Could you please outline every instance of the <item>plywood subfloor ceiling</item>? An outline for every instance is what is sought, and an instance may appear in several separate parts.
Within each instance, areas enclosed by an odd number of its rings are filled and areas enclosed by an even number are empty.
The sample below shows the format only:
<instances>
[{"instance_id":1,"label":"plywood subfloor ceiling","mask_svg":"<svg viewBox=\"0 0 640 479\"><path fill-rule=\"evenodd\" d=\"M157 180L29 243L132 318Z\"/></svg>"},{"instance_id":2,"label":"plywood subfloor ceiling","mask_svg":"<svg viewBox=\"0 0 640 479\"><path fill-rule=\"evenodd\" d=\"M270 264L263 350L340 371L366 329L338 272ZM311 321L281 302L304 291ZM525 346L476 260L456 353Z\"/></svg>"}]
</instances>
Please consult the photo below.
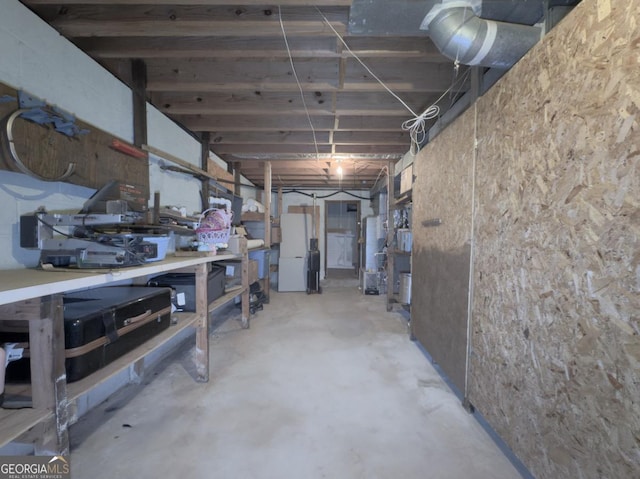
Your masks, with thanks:
<instances>
[{"instance_id":1,"label":"plywood subfloor ceiling","mask_svg":"<svg viewBox=\"0 0 640 479\"><path fill-rule=\"evenodd\" d=\"M388 162L400 159L410 148L409 134L400 126L413 115L372 76L371 71L418 114L444 95L438 104L443 112L468 88L468 82L460 81L467 67L455 65L440 54L420 27L421 15L405 16L389 2L395 25L405 21L401 32L375 34L365 30L351 35L349 26L353 16L351 0L281 0L278 5L252 0L229 2L213 0L22 0L27 7L129 85L132 81L132 60L141 60L146 68L146 92L149 102L197 136L208 134L212 152L238 168L257 185L263 185L264 160L272 160L273 186L370 188ZM370 70L357 61L340 40L338 34ZM337 167L342 166L343 178L338 176ZM304 94L299 91L294 68ZM368 20L359 17L361 27Z\"/></svg>"}]
</instances>

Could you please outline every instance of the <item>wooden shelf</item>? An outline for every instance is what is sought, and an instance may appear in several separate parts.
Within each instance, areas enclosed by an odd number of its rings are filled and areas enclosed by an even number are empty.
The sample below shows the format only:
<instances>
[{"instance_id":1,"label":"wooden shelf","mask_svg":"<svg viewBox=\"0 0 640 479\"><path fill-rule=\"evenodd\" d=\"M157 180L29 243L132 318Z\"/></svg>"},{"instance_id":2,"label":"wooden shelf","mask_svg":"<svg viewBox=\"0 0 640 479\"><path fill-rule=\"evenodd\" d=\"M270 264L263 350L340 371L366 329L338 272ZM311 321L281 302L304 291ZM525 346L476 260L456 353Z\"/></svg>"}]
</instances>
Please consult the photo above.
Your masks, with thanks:
<instances>
[{"instance_id":1,"label":"wooden shelf","mask_svg":"<svg viewBox=\"0 0 640 479\"><path fill-rule=\"evenodd\" d=\"M67 396L70 403L72 403L95 387L106 381L167 342L187 328L195 326L200 318L194 313L174 313L178 320L177 324L173 324L166 330L151 338L142 345L88 376L78 381L67 384ZM0 422L2 426L3 435L8 432L7 437L17 437L27 431L34 426L52 415L51 411L40 411L30 408L20 409L0 409ZM214 301L209 306L209 314L243 293L245 288L238 286ZM21 394L26 397L31 395L31 387L27 384L17 385L21 390ZM75 417L70 417L69 425L73 424ZM5 439L4 444L0 441L0 447L11 441ZM7 385L10 390L13 385Z\"/></svg>"},{"instance_id":2,"label":"wooden shelf","mask_svg":"<svg viewBox=\"0 0 640 479\"><path fill-rule=\"evenodd\" d=\"M177 269L194 267L205 261L218 261L242 258L235 254L224 254L207 258L195 257L177 257L169 255L162 261L152 262L139 266L123 268L97 270L69 269L57 269L46 271L41 269L33 268L0 271L0 305L56 294L82 289L109 285L119 281L134 279L139 277L173 271Z\"/></svg>"},{"instance_id":3,"label":"wooden shelf","mask_svg":"<svg viewBox=\"0 0 640 479\"><path fill-rule=\"evenodd\" d=\"M411 190L408 191L403 193L399 196L395 198L395 208L402 207L407 206L405 205L412 201L412 194Z\"/></svg>"},{"instance_id":4,"label":"wooden shelf","mask_svg":"<svg viewBox=\"0 0 640 479\"><path fill-rule=\"evenodd\" d=\"M248 254L244 240L240 246L241 254L225 254L203 257L181 257L167 256L165 260L128 268L91 270L57 270L25 269L0 271L0 316L27 321L30 326L30 343L39 345L32 349L31 360L32 378L40 378L31 384L10 386L11 391L17 391L20 397L30 397L36 408L12 409L0 409L0 447L24 436L37 425L48 422L47 429L54 432L45 438L37 435L29 438L34 444L36 453L69 454L68 427L76 418L77 402L80 397L140 360L188 328L195 327L196 354L195 363L199 380L207 381L209 377L209 314L236 296L242 295L242 322L244 328L249 328ZM197 296L201 300L206 297L207 263L234 259L241 263L243 285L229 292L209 305L197 303L198 312L175 314L179 321L131 351L83 379L67 385L64 373L64 344L62 294L69 291L112 285L123 281L144 279L160 273L182 271L195 273ZM55 373L50 372L52 365Z\"/></svg>"},{"instance_id":5,"label":"wooden shelf","mask_svg":"<svg viewBox=\"0 0 640 479\"><path fill-rule=\"evenodd\" d=\"M78 381L67 384L67 395L69 402L74 401L94 388L128 367L133 363L143 358L150 353L167 342L188 327L195 325L200 318L194 313L175 313L178 319L178 323L169 327L169 328L150 339L135 349L124 355L102 368L88 376Z\"/></svg>"},{"instance_id":6,"label":"wooden shelf","mask_svg":"<svg viewBox=\"0 0 640 479\"><path fill-rule=\"evenodd\" d=\"M45 421L52 419L53 415L52 411L46 410L40 410L28 408L22 409L0 409L0 424L2 428L2 433L0 436L0 448L6 445L16 438L22 435L37 425Z\"/></svg>"},{"instance_id":7,"label":"wooden shelf","mask_svg":"<svg viewBox=\"0 0 640 479\"><path fill-rule=\"evenodd\" d=\"M245 291L244 287L239 285L232 288L219 298L210 303L209 308L209 314L232 300L236 297L240 295Z\"/></svg>"}]
</instances>

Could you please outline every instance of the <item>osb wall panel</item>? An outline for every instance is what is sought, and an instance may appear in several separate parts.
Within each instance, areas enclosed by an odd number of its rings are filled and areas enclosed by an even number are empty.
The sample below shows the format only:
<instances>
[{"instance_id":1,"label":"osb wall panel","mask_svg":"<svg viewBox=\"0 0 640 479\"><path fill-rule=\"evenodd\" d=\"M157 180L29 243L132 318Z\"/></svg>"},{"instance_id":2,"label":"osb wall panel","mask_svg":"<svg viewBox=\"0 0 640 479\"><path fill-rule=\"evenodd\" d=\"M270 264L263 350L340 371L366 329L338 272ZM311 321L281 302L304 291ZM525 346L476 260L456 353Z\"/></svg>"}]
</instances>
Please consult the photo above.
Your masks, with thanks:
<instances>
[{"instance_id":1,"label":"osb wall panel","mask_svg":"<svg viewBox=\"0 0 640 479\"><path fill-rule=\"evenodd\" d=\"M468 298L471 226L474 113L472 108L457 120L455 128L446 129L421 151L414 162L414 173L412 222L413 228L412 263L412 296L411 328L413 334L440 366L460 392L464 394L467 356ZM439 218L442 223L438 226L423 226L423 222L427 222Z\"/></svg>"},{"instance_id":2,"label":"osb wall panel","mask_svg":"<svg viewBox=\"0 0 640 479\"><path fill-rule=\"evenodd\" d=\"M98 189L110 180L114 179L136 184L149 196L149 169L147 160L134 158L117 151L110 147L114 137L80 121L76 121L78 128L89 130L89 133L72 138L56 131L51 127L40 125L17 117L13 129L14 142L19 157L30 170L44 178L58 178L65 172L70 161L76 164L75 171L65 182ZM0 83L0 127L3 131L0 135L0 169L20 172L15 166L9 155L6 133L7 118L18 109L17 91Z\"/></svg>"},{"instance_id":3,"label":"osb wall panel","mask_svg":"<svg viewBox=\"0 0 640 479\"><path fill-rule=\"evenodd\" d=\"M640 0L620 2L586 0L478 102L477 216L475 222L473 325L469 398L537 478L640 478L640 335L640 122Z\"/></svg>"}]
</instances>

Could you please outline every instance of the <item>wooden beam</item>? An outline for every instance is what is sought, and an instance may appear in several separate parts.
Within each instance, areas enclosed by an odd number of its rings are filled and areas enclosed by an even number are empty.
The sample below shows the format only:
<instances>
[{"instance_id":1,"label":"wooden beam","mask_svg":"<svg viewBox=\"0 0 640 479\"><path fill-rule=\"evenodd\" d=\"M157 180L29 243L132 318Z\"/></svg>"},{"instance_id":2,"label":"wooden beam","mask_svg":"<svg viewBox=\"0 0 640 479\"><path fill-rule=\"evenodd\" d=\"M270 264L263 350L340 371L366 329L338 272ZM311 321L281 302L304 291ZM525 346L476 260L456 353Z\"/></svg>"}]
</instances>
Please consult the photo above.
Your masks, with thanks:
<instances>
[{"instance_id":1,"label":"wooden beam","mask_svg":"<svg viewBox=\"0 0 640 479\"><path fill-rule=\"evenodd\" d=\"M319 165L317 166L313 166L313 162L301 161L274 161L271 166L271 171L279 174L297 172L303 173L320 174L325 173L328 167ZM262 162L248 162L243 167L242 172L248 174L260 174L264 172L264 167Z\"/></svg>"},{"instance_id":2,"label":"wooden beam","mask_svg":"<svg viewBox=\"0 0 640 479\"><path fill-rule=\"evenodd\" d=\"M242 272L242 281L243 293L241 299L241 324L244 329L250 328L250 304L249 291L250 287L248 275L248 265L249 263L247 245L247 241L244 237L240 239L240 251L242 255L242 260L241 264Z\"/></svg>"},{"instance_id":3,"label":"wooden beam","mask_svg":"<svg viewBox=\"0 0 640 479\"><path fill-rule=\"evenodd\" d=\"M307 110L315 115L322 114L332 115L330 100L331 92L315 91L305 92L305 103L303 104L300 93L295 91L285 92L240 91L232 92L206 92L202 93L186 92L156 92L151 95L152 102L162 111L168 114L259 114L272 115L274 111L286 111L291 114L306 115Z\"/></svg>"},{"instance_id":4,"label":"wooden beam","mask_svg":"<svg viewBox=\"0 0 640 479\"><path fill-rule=\"evenodd\" d=\"M369 145L373 144L380 145L410 145L410 137L408 131L399 130L395 132L367 131L335 131L333 134L333 144L354 145Z\"/></svg>"},{"instance_id":5,"label":"wooden beam","mask_svg":"<svg viewBox=\"0 0 640 479\"><path fill-rule=\"evenodd\" d=\"M445 63L433 63L424 61L420 62L416 61L409 63L401 60L377 59L372 59L366 64L394 92L429 91L435 93L441 93L451 87L453 75L453 65ZM382 86L355 60L349 58L344 85L344 91L375 91L376 85ZM455 91L466 91L468 87L468 81L456 85Z\"/></svg>"},{"instance_id":6,"label":"wooden beam","mask_svg":"<svg viewBox=\"0 0 640 479\"><path fill-rule=\"evenodd\" d=\"M266 248L271 246L271 197L272 177L271 162L268 161L264 163L264 196L263 201L265 209L264 216L265 239L264 239Z\"/></svg>"},{"instance_id":7,"label":"wooden beam","mask_svg":"<svg viewBox=\"0 0 640 479\"><path fill-rule=\"evenodd\" d=\"M147 143L147 119L146 80L147 82L146 67L144 61L139 59L134 59L131 63L132 93L133 109L133 119L134 145L138 147Z\"/></svg>"},{"instance_id":8,"label":"wooden beam","mask_svg":"<svg viewBox=\"0 0 640 479\"><path fill-rule=\"evenodd\" d=\"M275 145L243 144L241 145L221 145L214 147L215 153L222 157L235 156L240 160L244 159L249 160L253 154L257 161L274 160L280 162L291 162L296 155L303 154L309 155L309 159L300 159L296 161L313 161L321 163L326 160L317 161L313 160L316 146L312 144ZM368 154L380 156L385 155L391 155L395 158L403 155L408 151L410 143L408 137L405 141L387 142L376 143L373 137L370 142L362 142L350 144L336 143L332 146L325 144L317 146L321 155L353 155L353 159L357 160L361 156ZM323 168L320 164L317 168Z\"/></svg>"},{"instance_id":9,"label":"wooden beam","mask_svg":"<svg viewBox=\"0 0 640 479\"><path fill-rule=\"evenodd\" d=\"M247 115L176 115L175 119L191 130L198 131L232 132L251 131L272 132L285 131L308 131L309 127L308 123L300 120L297 116L275 114L271 117ZM384 131L401 132L402 118L396 117L367 117L349 115L338 117L338 130L357 131ZM335 122L331 116L311 116L312 122L316 131L328 131L335 129Z\"/></svg>"},{"instance_id":10,"label":"wooden beam","mask_svg":"<svg viewBox=\"0 0 640 479\"><path fill-rule=\"evenodd\" d=\"M394 299L395 280L394 269L394 255L393 248L394 230L392 218L393 218L395 198L395 179L394 175L395 169L395 162L390 161L387 165L387 233L386 241L387 245L387 264L386 268L387 278L387 287L386 310L391 312Z\"/></svg>"},{"instance_id":11,"label":"wooden beam","mask_svg":"<svg viewBox=\"0 0 640 479\"><path fill-rule=\"evenodd\" d=\"M347 154L345 155L354 154L391 154L395 156L404 155L409 149L410 144L407 142L403 145L378 145L374 144L370 145L347 145L343 144L335 145L334 152L336 155Z\"/></svg>"},{"instance_id":12,"label":"wooden beam","mask_svg":"<svg viewBox=\"0 0 640 479\"><path fill-rule=\"evenodd\" d=\"M66 7L63 11L58 9L43 11L44 19L66 37L114 37L129 36L146 37L246 36L248 31L252 37L274 36L281 37L282 32L277 9L243 5L232 9L227 6L158 6L130 5L125 8L121 5L106 5L98 7L79 4ZM325 36L334 37L335 34L318 14L314 7L291 7L283 11L283 21L288 36ZM323 12L333 28L342 35L346 34L349 14L348 7L324 7Z\"/></svg>"},{"instance_id":13,"label":"wooden beam","mask_svg":"<svg viewBox=\"0 0 640 479\"><path fill-rule=\"evenodd\" d=\"M184 5L223 6L231 4L228 0L118 0L117 3L124 6L147 5ZM284 6L351 6L352 0L322 0L318 1L300 0L279 0L278 4ZM79 0L21 0L27 5L69 5L78 4ZM113 5L114 0L82 0L82 4L95 5ZM264 0L243 0L241 5L265 5Z\"/></svg>"},{"instance_id":14,"label":"wooden beam","mask_svg":"<svg viewBox=\"0 0 640 479\"><path fill-rule=\"evenodd\" d=\"M252 131L239 133L230 131L228 132L217 132L212 132L211 141L213 146L224 144L277 144L281 143L292 144L306 144L313 143L314 137L311 132L293 131L252 132ZM320 144L329 144L329 132L325 131L316 131L315 136L316 141Z\"/></svg>"},{"instance_id":15,"label":"wooden beam","mask_svg":"<svg viewBox=\"0 0 640 479\"><path fill-rule=\"evenodd\" d=\"M194 131L206 131L206 130L219 132L230 131L279 131L283 130L294 131L308 131L309 127L308 122L301 122L298 117L286 115L274 115L270 117L261 116L257 117L252 115L207 115L202 117L197 115L177 115L175 118L186 127ZM316 130L329 130L333 128L334 122L332 116L312 116L312 122Z\"/></svg>"},{"instance_id":16,"label":"wooden beam","mask_svg":"<svg viewBox=\"0 0 640 479\"><path fill-rule=\"evenodd\" d=\"M219 92L230 91L236 93L244 91L259 92L272 91L299 92L297 84L292 78L290 63L288 59L243 58L225 61L207 58L190 58L179 60L147 59L148 83L148 91L182 91ZM308 59L297 60L295 66L300 81L306 90L323 92L337 89L336 80L339 60L330 58Z\"/></svg>"},{"instance_id":17,"label":"wooden beam","mask_svg":"<svg viewBox=\"0 0 640 479\"><path fill-rule=\"evenodd\" d=\"M209 173L210 142L210 132L203 132L201 136L201 159L200 161L202 170ZM201 206L203 211L209 207L210 185L208 179L202 181L201 190L202 205Z\"/></svg>"},{"instance_id":18,"label":"wooden beam","mask_svg":"<svg viewBox=\"0 0 640 479\"><path fill-rule=\"evenodd\" d=\"M274 156L269 158L254 157L238 158L231 155L222 155L222 158L226 161L241 161L244 169L251 163L270 161L274 164L282 162L305 162L316 163L320 165L333 160L332 156L326 158L322 157L319 161L316 160L315 155L303 158L295 157L295 155L288 156L286 155ZM400 159L402 155L397 158L394 157L399 155L393 155L393 158L389 158L390 154L378 155L361 155L351 154L348 158L344 158L344 160L348 160L352 162L378 164L383 164L391 159Z\"/></svg>"},{"instance_id":19,"label":"wooden beam","mask_svg":"<svg viewBox=\"0 0 640 479\"><path fill-rule=\"evenodd\" d=\"M225 154L238 154L240 153L245 155L254 154L280 153L284 154L301 153L307 153L312 154L316 152L316 147L312 144L278 144L264 145L258 144L254 145L250 144L242 145L217 145L213 147L213 151L218 155ZM331 146L326 144L317 145L319 153L331 153Z\"/></svg>"},{"instance_id":20,"label":"wooden beam","mask_svg":"<svg viewBox=\"0 0 640 479\"><path fill-rule=\"evenodd\" d=\"M262 200L264 207L264 247L270 250L271 246L271 161L265 161L264 166L264 194ZM265 273L264 282L264 291L268 300L271 290L271 283L270 254L266 254L266 263L264 266Z\"/></svg>"},{"instance_id":21,"label":"wooden beam","mask_svg":"<svg viewBox=\"0 0 640 479\"><path fill-rule=\"evenodd\" d=\"M207 291L208 277L207 264L203 263L196 266L195 277L195 291L196 313L199 317L196 329L195 363L198 382L208 382L209 378L210 361L209 356L209 321Z\"/></svg>"},{"instance_id":22,"label":"wooden beam","mask_svg":"<svg viewBox=\"0 0 640 479\"><path fill-rule=\"evenodd\" d=\"M239 196L241 195L241 162L235 162L233 163L234 175L234 193Z\"/></svg>"},{"instance_id":23,"label":"wooden beam","mask_svg":"<svg viewBox=\"0 0 640 479\"><path fill-rule=\"evenodd\" d=\"M169 115L180 114L230 114L273 115L273 111L284 112L293 115L306 116L307 112L313 115L393 115L405 118L411 118L412 114L402 103L387 92L341 92L316 90L305 93L305 102L303 103L299 93L294 91L284 92L241 91L231 92L152 92L151 101L161 111ZM402 95L402 101L414 111L420 113L437 101L439 97L427 92L407 92Z\"/></svg>"},{"instance_id":24,"label":"wooden beam","mask_svg":"<svg viewBox=\"0 0 640 479\"><path fill-rule=\"evenodd\" d=\"M140 37L132 36L115 38L91 37L79 38L73 41L79 48L92 56L103 58L218 58L227 59L250 58L290 58L281 38L256 38L203 36L199 37L176 37L169 43L165 37ZM404 37L348 37L344 38L354 54L362 59L371 58L415 59L421 61L448 63L452 62L442 55L428 38ZM292 58L349 58L353 55L346 51L338 51L336 47L337 39L329 37L294 37L288 39Z\"/></svg>"},{"instance_id":25,"label":"wooden beam","mask_svg":"<svg viewBox=\"0 0 640 479\"><path fill-rule=\"evenodd\" d=\"M397 117L368 117L350 115L346 116L340 116L339 118L337 130L358 131L390 131L401 132L403 120Z\"/></svg>"}]
</instances>

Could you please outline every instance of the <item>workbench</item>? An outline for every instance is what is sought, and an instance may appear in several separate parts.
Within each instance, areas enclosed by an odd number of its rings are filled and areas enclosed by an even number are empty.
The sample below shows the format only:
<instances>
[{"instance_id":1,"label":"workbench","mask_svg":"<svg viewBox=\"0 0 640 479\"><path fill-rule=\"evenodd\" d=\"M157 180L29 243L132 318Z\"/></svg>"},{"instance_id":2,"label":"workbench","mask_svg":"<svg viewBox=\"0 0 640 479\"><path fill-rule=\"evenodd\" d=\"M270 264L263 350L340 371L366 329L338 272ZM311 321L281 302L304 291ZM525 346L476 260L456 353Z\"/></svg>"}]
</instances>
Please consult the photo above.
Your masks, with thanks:
<instances>
[{"instance_id":1,"label":"workbench","mask_svg":"<svg viewBox=\"0 0 640 479\"><path fill-rule=\"evenodd\" d=\"M163 261L148 263L140 266L106 270L65 270L21 269L0 271L0 319L23 320L29 323L31 378L30 390L32 407L17 409L0 409L0 447L14 441L33 444L36 455L65 455L69 453L68 427L77 420L78 399L100 384L132 365L138 369L142 368L145 356L166 343L187 328L195 328L195 363L198 382L207 382L209 378L209 317L216 309L242 295L242 327L249 328L248 254L244 240L239 254L197 255L190 257L167 256ZM63 304L63 292L114 285L122 282L143 283L150 277L165 272L195 272L196 292L196 311L192 313L175 313L178 322L130 352L85 378L71 384L66 383ZM207 268L209 262L236 260L242 265L242 284L207 305Z\"/></svg>"}]
</instances>

